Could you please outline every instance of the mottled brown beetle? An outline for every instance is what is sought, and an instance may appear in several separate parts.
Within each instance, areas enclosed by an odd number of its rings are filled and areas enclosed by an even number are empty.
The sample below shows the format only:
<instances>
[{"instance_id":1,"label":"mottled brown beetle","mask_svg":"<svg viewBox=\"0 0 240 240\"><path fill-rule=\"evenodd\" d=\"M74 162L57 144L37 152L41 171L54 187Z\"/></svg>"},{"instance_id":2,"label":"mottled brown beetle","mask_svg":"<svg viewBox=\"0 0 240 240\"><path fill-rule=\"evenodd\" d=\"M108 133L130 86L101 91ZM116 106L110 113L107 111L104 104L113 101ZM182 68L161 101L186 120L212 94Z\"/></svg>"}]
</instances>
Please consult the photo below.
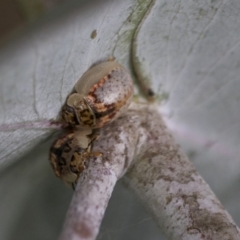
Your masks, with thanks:
<instances>
[{"instance_id":1,"label":"mottled brown beetle","mask_svg":"<svg viewBox=\"0 0 240 240\"><path fill-rule=\"evenodd\" d=\"M92 142L98 135L94 133L93 134L91 129L76 129L73 131L67 132L55 141L51 147L50 152L50 162L55 173L57 177L61 178L68 186L72 186L74 189L79 176L86 167L89 157L94 157L101 156L101 153L97 152L91 152Z\"/></svg>"},{"instance_id":2,"label":"mottled brown beetle","mask_svg":"<svg viewBox=\"0 0 240 240\"><path fill-rule=\"evenodd\" d=\"M125 69L120 64L115 61L108 61L98 64L90 69L79 79L74 88L75 92L69 95L65 104L62 110L62 117L66 123L74 127L80 127L100 128L116 119L118 117L127 109L131 101L133 94L133 83L131 77Z\"/></svg>"}]
</instances>

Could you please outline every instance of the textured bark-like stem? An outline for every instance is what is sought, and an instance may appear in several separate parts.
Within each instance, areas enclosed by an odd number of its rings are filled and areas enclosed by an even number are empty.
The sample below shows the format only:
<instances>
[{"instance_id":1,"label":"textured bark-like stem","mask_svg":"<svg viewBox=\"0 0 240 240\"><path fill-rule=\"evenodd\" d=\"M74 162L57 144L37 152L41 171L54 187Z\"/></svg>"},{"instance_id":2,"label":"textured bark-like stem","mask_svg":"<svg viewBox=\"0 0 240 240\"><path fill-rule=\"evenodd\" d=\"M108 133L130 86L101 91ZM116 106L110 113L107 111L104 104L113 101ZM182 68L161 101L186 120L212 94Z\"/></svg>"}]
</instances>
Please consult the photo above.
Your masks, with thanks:
<instances>
[{"instance_id":1,"label":"textured bark-like stem","mask_svg":"<svg viewBox=\"0 0 240 240\"><path fill-rule=\"evenodd\" d=\"M115 184L117 180L116 174L108 168L104 167L101 163L99 164L95 164L95 166L85 171L83 175L79 180L77 185L75 191L67 216L63 231L60 238L62 240L89 239L95 239L98 233L103 216L109 199L113 190Z\"/></svg>"},{"instance_id":2,"label":"textured bark-like stem","mask_svg":"<svg viewBox=\"0 0 240 240\"><path fill-rule=\"evenodd\" d=\"M127 174L126 177L128 183L141 199L146 206L150 211L168 238L174 240L201 240L205 239L220 240L240 239L240 234L239 229L233 221L231 217L224 208L211 190L206 182L201 177L187 157L176 143L163 122L159 114L153 111L147 111L148 119L142 120L142 125L144 129L144 134L146 136L145 146L140 148L137 158L138 160Z\"/></svg>"},{"instance_id":3,"label":"textured bark-like stem","mask_svg":"<svg viewBox=\"0 0 240 240\"><path fill-rule=\"evenodd\" d=\"M127 170L133 159L138 138L138 133L136 130L135 118L138 116L127 118L129 120L128 124L122 125L126 120L123 118L111 125L105 128L101 133L100 139L95 144L93 151L99 151L103 153L103 156L94 159L90 159L88 167L79 178L75 191L66 219L60 239L61 240L91 240L95 239L98 233L102 219L110 197L116 182Z\"/></svg>"},{"instance_id":4,"label":"textured bark-like stem","mask_svg":"<svg viewBox=\"0 0 240 240\"><path fill-rule=\"evenodd\" d=\"M101 151L103 154L103 158L91 159L89 166L79 179L63 231L61 236L61 240L95 239L97 235L105 210L112 191L117 180L129 169L126 175L126 179L129 184L138 195L154 217L169 239L179 240L192 239L196 240L204 239L219 240L232 239L236 240L240 238L239 230L228 213L224 209L214 194L206 183L196 171L194 167L176 143L155 109L143 108L137 106L137 110L129 110L127 114L102 130L100 138L94 145L94 151ZM134 158L136 161L132 164Z\"/></svg>"}]
</instances>

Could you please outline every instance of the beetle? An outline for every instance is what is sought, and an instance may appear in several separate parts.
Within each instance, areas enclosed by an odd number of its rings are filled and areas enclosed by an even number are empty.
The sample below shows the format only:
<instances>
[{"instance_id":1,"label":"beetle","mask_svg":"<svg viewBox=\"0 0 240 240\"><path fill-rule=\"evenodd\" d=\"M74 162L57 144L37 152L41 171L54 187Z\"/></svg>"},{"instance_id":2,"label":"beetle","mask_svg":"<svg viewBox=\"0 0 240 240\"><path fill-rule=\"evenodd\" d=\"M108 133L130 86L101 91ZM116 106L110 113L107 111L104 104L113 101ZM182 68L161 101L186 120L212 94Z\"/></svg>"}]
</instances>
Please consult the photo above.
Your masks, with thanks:
<instances>
[{"instance_id":1,"label":"beetle","mask_svg":"<svg viewBox=\"0 0 240 240\"><path fill-rule=\"evenodd\" d=\"M91 152L92 144L94 140L98 137L98 134L94 132L90 129L76 129L74 130L68 131L58 138L52 145L50 149L50 155L49 159L56 176L62 179L66 184L74 189L79 176L88 165L88 161L90 157L96 157L101 156L101 152Z\"/></svg>"},{"instance_id":2,"label":"beetle","mask_svg":"<svg viewBox=\"0 0 240 240\"><path fill-rule=\"evenodd\" d=\"M100 128L111 122L124 113L130 104L133 94L133 83L130 75L125 68L115 61L108 61L99 64L89 69L78 81L75 85L73 93L69 95L62 109L62 119L68 124L73 127L81 127Z\"/></svg>"}]
</instances>

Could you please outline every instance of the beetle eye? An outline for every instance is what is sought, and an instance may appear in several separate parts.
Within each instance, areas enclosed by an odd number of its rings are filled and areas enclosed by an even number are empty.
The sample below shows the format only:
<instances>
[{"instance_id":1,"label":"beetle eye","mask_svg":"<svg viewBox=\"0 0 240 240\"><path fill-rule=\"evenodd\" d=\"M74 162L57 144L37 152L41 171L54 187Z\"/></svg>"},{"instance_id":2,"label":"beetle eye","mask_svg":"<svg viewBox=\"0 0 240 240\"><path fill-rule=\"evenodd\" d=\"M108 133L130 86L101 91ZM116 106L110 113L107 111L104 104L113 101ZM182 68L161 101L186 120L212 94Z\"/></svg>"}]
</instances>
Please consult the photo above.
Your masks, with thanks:
<instances>
[{"instance_id":1,"label":"beetle eye","mask_svg":"<svg viewBox=\"0 0 240 240\"><path fill-rule=\"evenodd\" d=\"M66 104L62 112L62 117L67 123L72 124L78 124L78 122L79 122L74 108L67 105Z\"/></svg>"},{"instance_id":2,"label":"beetle eye","mask_svg":"<svg viewBox=\"0 0 240 240\"><path fill-rule=\"evenodd\" d=\"M64 114L70 115L75 113L74 112L73 107L71 107L67 105L65 105L63 110Z\"/></svg>"}]
</instances>

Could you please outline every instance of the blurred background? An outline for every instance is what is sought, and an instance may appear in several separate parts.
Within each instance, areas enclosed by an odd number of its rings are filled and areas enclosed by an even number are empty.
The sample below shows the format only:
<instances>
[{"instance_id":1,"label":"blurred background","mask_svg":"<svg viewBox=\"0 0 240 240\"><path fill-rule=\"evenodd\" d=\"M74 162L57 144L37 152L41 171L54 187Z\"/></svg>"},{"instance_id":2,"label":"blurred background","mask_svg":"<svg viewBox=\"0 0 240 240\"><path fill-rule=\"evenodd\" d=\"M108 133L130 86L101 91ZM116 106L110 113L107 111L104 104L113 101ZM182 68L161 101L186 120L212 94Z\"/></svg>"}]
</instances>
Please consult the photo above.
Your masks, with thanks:
<instances>
[{"instance_id":1,"label":"blurred background","mask_svg":"<svg viewBox=\"0 0 240 240\"><path fill-rule=\"evenodd\" d=\"M28 24L40 18L45 13L49 12L55 7L67 0L0 0L0 41L4 41L6 39L14 33Z\"/></svg>"}]
</instances>

